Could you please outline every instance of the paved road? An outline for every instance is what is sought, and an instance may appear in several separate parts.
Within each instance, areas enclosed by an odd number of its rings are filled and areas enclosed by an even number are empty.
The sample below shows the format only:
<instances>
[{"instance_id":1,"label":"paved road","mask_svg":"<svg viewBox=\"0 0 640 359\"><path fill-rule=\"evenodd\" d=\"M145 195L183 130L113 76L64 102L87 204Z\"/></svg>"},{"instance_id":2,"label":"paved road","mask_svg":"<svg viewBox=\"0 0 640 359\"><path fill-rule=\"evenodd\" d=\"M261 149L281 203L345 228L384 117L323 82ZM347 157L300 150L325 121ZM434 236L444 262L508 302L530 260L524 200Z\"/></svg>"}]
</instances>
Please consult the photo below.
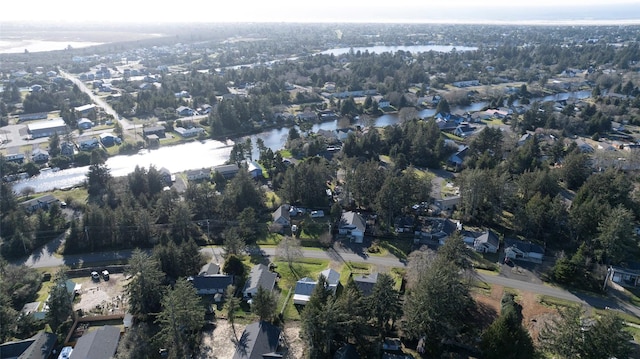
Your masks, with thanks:
<instances>
[{"instance_id":1,"label":"paved road","mask_svg":"<svg viewBox=\"0 0 640 359\"><path fill-rule=\"evenodd\" d=\"M106 113L111 115L120 122L123 129L127 130L135 128L134 124L129 121L125 118L118 115L118 114L108 103L98 96L94 94L92 90L87 87L85 83L73 75L61 70L60 69L60 74L67 79L73 82L82 91L87 94L96 105L104 109Z\"/></svg>"},{"instance_id":2,"label":"paved road","mask_svg":"<svg viewBox=\"0 0 640 359\"><path fill-rule=\"evenodd\" d=\"M608 308L640 317L640 309L624 301L611 297L597 297L577 292L573 292L543 284L537 284L497 275L490 275L478 273L478 280L491 284L499 285L579 303L585 306L601 309ZM85 266L95 263L103 264L112 261L130 258L131 250L59 256L54 254L61 243L63 238L58 238L29 257L16 263L38 268L56 267L61 265L74 266L81 264ZM364 262L389 268L406 266L405 262L391 255L383 256L370 256L365 253L356 253L347 248L340 248L326 250L304 249L304 256L309 258L328 259L339 262ZM219 247L202 247L201 252L212 257L217 261L221 261L223 250ZM252 248L253 253L271 257L275 255L275 248Z\"/></svg>"}]
</instances>

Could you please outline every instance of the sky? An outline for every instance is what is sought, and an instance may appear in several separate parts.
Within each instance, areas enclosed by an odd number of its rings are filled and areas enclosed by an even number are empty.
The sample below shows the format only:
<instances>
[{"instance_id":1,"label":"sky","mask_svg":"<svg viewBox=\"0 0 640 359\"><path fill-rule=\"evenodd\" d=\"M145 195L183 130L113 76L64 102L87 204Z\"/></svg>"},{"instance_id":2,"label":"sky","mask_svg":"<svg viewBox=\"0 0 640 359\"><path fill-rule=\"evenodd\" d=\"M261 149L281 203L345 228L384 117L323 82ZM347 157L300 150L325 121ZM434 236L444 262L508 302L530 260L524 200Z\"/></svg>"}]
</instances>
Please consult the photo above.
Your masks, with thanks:
<instances>
[{"instance_id":1,"label":"sky","mask_svg":"<svg viewBox=\"0 0 640 359\"><path fill-rule=\"evenodd\" d=\"M91 22L95 23L108 22L160 23L165 22L431 22L481 22L486 20L503 22L539 20L603 20L640 19L640 0L509 0L384 0L312 0L189 0L167 1L115 0L88 2L84 0L29 0L25 1L6 1L0 14L0 37L2 22Z\"/></svg>"}]
</instances>

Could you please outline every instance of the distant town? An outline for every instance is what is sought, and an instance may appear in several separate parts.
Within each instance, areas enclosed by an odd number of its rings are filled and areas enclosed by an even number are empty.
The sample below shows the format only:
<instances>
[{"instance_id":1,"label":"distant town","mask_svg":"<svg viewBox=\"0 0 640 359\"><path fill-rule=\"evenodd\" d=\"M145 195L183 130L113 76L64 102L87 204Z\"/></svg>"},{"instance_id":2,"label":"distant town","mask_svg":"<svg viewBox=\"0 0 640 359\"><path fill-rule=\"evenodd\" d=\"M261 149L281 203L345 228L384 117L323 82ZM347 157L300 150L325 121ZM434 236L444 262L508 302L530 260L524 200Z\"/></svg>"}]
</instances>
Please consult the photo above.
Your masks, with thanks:
<instances>
[{"instance_id":1,"label":"distant town","mask_svg":"<svg viewBox=\"0 0 640 359\"><path fill-rule=\"evenodd\" d=\"M1 352L14 349L44 343L42 357L86 358L100 338L110 338L100 349L101 358L172 357L410 358L446 356L460 358L612 357L631 358L640 354L640 292L638 172L640 168L640 26L548 26L399 24L253 24L155 28L150 25L123 41L99 41L88 32L83 40L101 45L50 51L0 54L0 209L0 319ZM582 339L568 345L562 338L580 334Z\"/></svg>"}]
</instances>

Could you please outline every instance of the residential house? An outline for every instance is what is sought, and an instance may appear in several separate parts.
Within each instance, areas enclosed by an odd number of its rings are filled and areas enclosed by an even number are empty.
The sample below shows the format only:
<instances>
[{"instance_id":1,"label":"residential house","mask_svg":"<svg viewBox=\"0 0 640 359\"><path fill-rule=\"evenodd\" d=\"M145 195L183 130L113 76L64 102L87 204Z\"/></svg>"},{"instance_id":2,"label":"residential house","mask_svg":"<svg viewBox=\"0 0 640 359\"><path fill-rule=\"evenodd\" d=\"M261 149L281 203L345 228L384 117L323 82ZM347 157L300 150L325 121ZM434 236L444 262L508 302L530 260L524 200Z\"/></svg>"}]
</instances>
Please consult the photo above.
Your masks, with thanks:
<instances>
[{"instance_id":1,"label":"residential house","mask_svg":"<svg viewBox=\"0 0 640 359\"><path fill-rule=\"evenodd\" d=\"M21 205L27 212L34 212L40 209L48 210L51 206L56 204L60 201L52 195L48 194L43 196L22 202Z\"/></svg>"},{"instance_id":2,"label":"residential house","mask_svg":"<svg viewBox=\"0 0 640 359\"><path fill-rule=\"evenodd\" d=\"M457 231L461 229L461 224L457 221L455 222L449 219L437 218L427 218L419 233L419 235L414 238L414 244L421 244L437 246L443 246L446 240L450 237Z\"/></svg>"},{"instance_id":3,"label":"residential house","mask_svg":"<svg viewBox=\"0 0 640 359\"><path fill-rule=\"evenodd\" d=\"M163 126L149 126L143 128L143 136L147 137L150 135L154 134L161 138L165 138L165 127Z\"/></svg>"},{"instance_id":4,"label":"residential house","mask_svg":"<svg viewBox=\"0 0 640 359\"><path fill-rule=\"evenodd\" d=\"M313 279L308 277L304 277L297 281L296 284L295 291L294 289L293 303L297 305L305 305L308 303L317 283L317 281Z\"/></svg>"},{"instance_id":5,"label":"residential house","mask_svg":"<svg viewBox=\"0 0 640 359\"><path fill-rule=\"evenodd\" d=\"M82 118L76 122L79 129L86 130L91 129L93 126L93 122L87 118Z\"/></svg>"},{"instance_id":6,"label":"residential house","mask_svg":"<svg viewBox=\"0 0 640 359\"><path fill-rule=\"evenodd\" d=\"M225 165L213 166L212 171L219 173L225 178L228 179L233 178L240 170L237 164L230 164L229 165Z\"/></svg>"},{"instance_id":7,"label":"residential house","mask_svg":"<svg viewBox=\"0 0 640 359\"><path fill-rule=\"evenodd\" d=\"M17 153L13 154L9 154L5 155L5 160L11 162L13 162L21 164L24 162L25 156L23 153Z\"/></svg>"},{"instance_id":8,"label":"residential house","mask_svg":"<svg viewBox=\"0 0 640 359\"><path fill-rule=\"evenodd\" d=\"M346 141L350 134L355 132L350 128L341 128L335 130L337 135L338 140L342 142Z\"/></svg>"},{"instance_id":9,"label":"residential house","mask_svg":"<svg viewBox=\"0 0 640 359\"><path fill-rule=\"evenodd\" d=\"M248 278L243 289L243 296L246 298L250 298L257 293L258 288L262 287L264 290L271 291L274 289L277 276L277 273L271 272L267 266L263 264L257 264L252 268Z\"/></svg>"},{"instance_id":10,"label":"residential house","mask_svg":"<svg viewBox=\"0 0 640 359\"><path fill-rule=\"evenodd\" d=\"M463 164L466 157L469 151L469 147L465 145L460 145L457 151L449 157L446 164L454 168L455 171L462 169Z\"/></svg>"},{"instance_id":11,"label":"residential house","mask_svg":"<svg viewBox=\"0 0 640 359\"><path fill-rule=\"evenodd\" d=\"M197 292L198 295L214 295L214 299L217 303L221 301L228 286L233 285L234 281L233 276L224 274L206 274L187 278L192 283Z\"/></svg>"},{"instance_id":12,"label":"residential house","mask_svg":"<svg viewBox=\"0 0 640 359\"><path fill-rule=\"evenodd\" d=\"M476 251L486 253L497 253L499 246L500 241L497 235L491 230L487 230L481 235L479 237L475 238L473 246Z\"/></svg>"},{"instance_id":13,"label":"residential house","mask_svg":"<svg viewBox=\"0 0 640 359\"><path fill-rule=\"evenodd\" d=\"M95 330L89 331L87 332L79 338L71 354L69 359L110 359L114 357L117 349L120 338L120 329L119 327L107 325Z\"/></svg>"},{"instance_id":14,"label":"residential house","mask_svg":"<svg viewBox=\"0 0 640 359\"><path fill-rule=\"evenodd\" d=\"M179 116L183 117L194 116L196 113L196 111L188 107L184 106L181 106L176 109L176 114Z\"/></svg>"},{"instance_id":15,"label":"residential house","mask_svg":"<svg viewBox=\"0 0 640 359\"><path fill-rule=\"evenodd\" d=\"M75 156L75 146L76 145L71 142L62 142L60 145L60 154L64 156L71 157Z\"/></svg>"},{"instance_id":16,"label":"residential house","mask_svg":"<svg viewBox=\"0 0 640 359\"><path fill-rule=\"evenodd\" d=\"M364 296L368 296L372 294L373 287L377 281L378 277L378 272L373 272L375 273L357 275L353 277L353 281L362 294Z\"/></svg>"},{"instance_id":17,"label":"residential house","mask_svg":"<svg viewBox=\"0 0 640 359\"><path fill-rule=\"evenodd\" d=\"M291 222L290 218L289 205L285 204L284 204L277 208L272 214L273 222L275 224L277 224L286 227L290 226Z\"/></svg>"},{"instance_id":18,"label":"residential house","mask_svg":"<svg viewBox=\"0 0 640 359\"><path fill-rule=\"evenodd\" d=\"M186 173L187 179L190 181L194 181L206 179L209 179L211 175L211 170L207 168L204 168L200 169L190 170L186 171Z\"/></svg>"},{"instance_id":19,"label":"residential house","mask_svg":"<svg viewBox=\"0 0 640 359\"><path fill-rule=\"evenodd\" d=\"M337 289L340 284L340 273L330 268L328 268L320 273L320 275L324 276L325 279L327 284L327 289L331 290L334 294L336 293Z\"/></svg>"},{"instance_id":20,"label":"residential house","mask_svg":"<svg viewBox=\"0 0 640 359\"><path fill-rule=\"evenodd\" d=\"M366 223L361 215L355 212L349 211L343 213L341 218L340 223L338 230L340 235L347 235L351 237L355 243L363 243L364 235L366 228Z\"/></svg>"},{"instance_id":21,"label":"residential house","mask_svg":"<svg viewBox=\"0 0 640 359\"><path fill-rule=\"evenodd\" d=\"M55 334L42 331L28 339L9 342L0 344L0 359L48 359L55 346L57 337Z\"/></svg>"},{"instance_id":22,"label":"residential house","mask_svg":"<svg viewBox=\"0 0 640 359\"><path fill-rule=\"evenodd\" d=\"M79 149L82 151L91 151L94 149L99 147L99 141L97 138L93 137L80 141L79 144Z\"/></svg>"},{"instance_id":23,"label":"residential house","mask_svg":"<svg viewBox=\"0 0 640 359\"><path fill-rule=\"evenodd\" d=\"M18 122L30 121L35 120L44 120L48 118L48 113L46 112L40 112L38 113L34 113L22 114L18 115Z\"/></svg>"},{"instance_id":24,"label":"residential house","mask_svg":"<svg viewBox=\"0 0 640 359\"><path fill-rule=\"evenodd\" d=\"M261 321L250 324L246 326L236 347L233 359L255 359L278 358L284 358L286 353L286 349L283 345L284 341L281 336L282 330L278 327L265 321Z\"/></svg>"},{"instance_id":25,"label":"residential house","mask_svg":"<svg viewBox=\"0 0 640 359\"><path fill-rule=\"evenodd\" d=\"M305 305L309 302L310 297L317 284L317 280L312 279L308 277L304 277L296 282L296 285L293 298L294 304ZM337 289L340 284L340 273L330 268L329 268L319 273L325 278L327 287L326 288L336 294Z\"/></svg>"},{"instance_id":26,"label":"residential house","mask_svg":"<svg viewBox=\"0 0 640 359\"><path fill-rule=\"evenodd\" d=\"M247 164L247 169L252 178L261 178L263 173L261 165L255 161L248 161Z\"/></svg>"},{"instance_id":27,"label":"residential house","mask_svg":"<svg viewBox=\"0 0 640 359\"><path fill-rule=\"evenodd\" d=\"M213 111L213 106L212 106L209 104L206 104L202 105L200 110L199 113L201 115L205 115L211 113L212 109Z\"/></svg>"},{"instance_id":28,"label":"residential house","mask_svg":"<svg viewBox=\"0 0 640 359\"><path fill-rule=\"evenodd\" d=\"M609 268L609 278L615 283L623 286L632 287L636 287L640 286L640 263L635 262L631 262L627 267L621 267L613 266Z\"/></svg>"},{"instance_id":29,"label":"residential house","mask_svg":"<svg viewBox=\"0 0 640 359\"><path fill-rule=\"evenodd\" d=\"M467 123L461 123L456 127L454 131L453 130L454 135L464 138L465 138L471 135L475 132L476 128L472 126L471 126Z\"/></svg>"},{"instance_id":30,"label":"residential house","mask_svg":"<svg viewBox=\"0 0 640 359\"><path fill-rule=\"evenodd\" d=\"M98 136L100 137L100 141L105 147L109 147L114 145L120 140L116 136L110 133L102 133Z\"/></svg>"},{"instance_id":31,"label":"residential house","mask_svg":"<svg viewBox=\"0 0 640 359\"><path fill-rule=\"evenodd\" d=\"M205 132L204 128L200 127L192 127L188 128L180 127L175 127L174 130L183 137L187 138L188 137L194 137L199 135L200 134Z\"/></svg>"},{"instance_id":32,"label":"residential house","mask_svg":"<svg viewBox=\"0 0 640 359\"><path fill-rule=\"evenodd\" d=\"M543 247L539 245L530 242L526 242L511 238L506 238L504 242L505 252L505 257L512 259L519 259L539 263L541 263L543 259L545 251Z\"/></svg>"},{"instance_id":33,"label":"residential house","mask_svg":"<svg viewBox=\"0 0 640 359\"><path fill-rule=\"evenodd\" d=\"M533 135L529 133L524 133L519 139L517 143L518 148L519 147L525 144Z\"/></svg>"},{"instance_id":34,"label":"residential house","mask_svg":"<svg viewBox=\"0 0 640 359\"><path fill-rule=\"evenodd\" d=\"M168 169L164 167L163 167L158 170L162 180L165 184L165 185L170 186L174 181L174 177Z\"/></svg>"},{"instance_id":35,"label":"residential house","mask_svg":"<svg viewBox=\"0 0 640 359\"><path fill-rule=\"evenodd\" d=\"M297 116L298 120L303 121L314 121L318 120L318 115L314 112L308 111L304 111L306 112L299 113Z\"/></svg>"},{"instance_id":36,"label":"residential house","mask_svg":"<svg viewBox=\"0 0 640 359\"><path fill-rule=\"evenodd\" d=\"M210 262L201 267L201 268L198 275L201 276L206 276L215 275L219 274L220 270L220 266L216 263Z\"/></svg>"},{"instance_id":37,"label":"residential house","mask_svg":"<svg viewBox=\"0 0 640 359\"><path fill-rule=\"evenodd\" d=\"M455 210L460 203L461 202L461 198L460 194L455 196L450 196L435 200L435 205L442 211L451 211Z\"/></svg>"},{"instance_id":38,"label":"residential house","mask_svg":"<svg viewBox=\"0 0 640 359\"><path fill-rule=\"evenodd\" d=\"M39 148L35 149L34 149L31 155L31 161L34 162L38 162L42 163L48 161L50 156L49 155L48 151Z\"/></svg>"}]
</instances>

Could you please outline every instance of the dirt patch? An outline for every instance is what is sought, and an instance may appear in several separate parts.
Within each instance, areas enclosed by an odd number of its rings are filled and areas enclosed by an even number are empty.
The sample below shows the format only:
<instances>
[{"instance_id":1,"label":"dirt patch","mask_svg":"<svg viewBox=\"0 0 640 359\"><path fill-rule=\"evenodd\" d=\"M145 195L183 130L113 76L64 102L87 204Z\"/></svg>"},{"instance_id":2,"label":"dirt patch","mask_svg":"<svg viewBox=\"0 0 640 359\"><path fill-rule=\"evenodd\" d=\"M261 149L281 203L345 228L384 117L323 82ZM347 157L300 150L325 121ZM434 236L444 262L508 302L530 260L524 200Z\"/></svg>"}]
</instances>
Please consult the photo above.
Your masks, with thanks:
<instances>
[{"instance_id":1,"label":"dirt patch","mask_svg":"<svg viewBox=\"0 0 640 359\"><path fill-rule=\"evenodd\" d=\"M123 274L110 274L108 282L101 278L98 282L89 278L73 278L74 282L81 284L81 288L79 292L79 300L74 305L75 310L81 309L85 313L90 313L103 315L108 314L113 314L123 312L126 304L126 299L124 293L124 286L127 281Z\"/></svg>"},{"instance_id":2,"label":"dirt patch","mask_svg":"<svg viewBox=\"0 0 640 359\"><path fill-rule=\"evenodd\" d=\"M535 293L524 291L517 291L516 301L522 305L523 325L529 332L534 342L537 341L538 335L544 325L554 319L557 315L557 311L553 308L548 307L540 304ZM482 324L485 326L489 325L494 318L500 313L501 301L504 291L504 287L497 285L493 285L489 295L479 294L474 296L482 315ZM495 317L490 316L495 312Z\"/></svg>"},{"instance_id":3,"label":"dirt patch","mask_svg":"<svg viewBox=\"0 0 640 359\"><path fill-rule=\"evenodd\" d=\"M225 319L217 318L215 329L203 332L202 350L197 359L232 359L235 352L234 334L231 324ZM300 329L298 321L285 324L284 331L285 342L289 350L289 358L302 358L304 351L304 345L300 336ZM246 325L235 323L236 335L240 337Z\"/></svg>"}]
</instances>

